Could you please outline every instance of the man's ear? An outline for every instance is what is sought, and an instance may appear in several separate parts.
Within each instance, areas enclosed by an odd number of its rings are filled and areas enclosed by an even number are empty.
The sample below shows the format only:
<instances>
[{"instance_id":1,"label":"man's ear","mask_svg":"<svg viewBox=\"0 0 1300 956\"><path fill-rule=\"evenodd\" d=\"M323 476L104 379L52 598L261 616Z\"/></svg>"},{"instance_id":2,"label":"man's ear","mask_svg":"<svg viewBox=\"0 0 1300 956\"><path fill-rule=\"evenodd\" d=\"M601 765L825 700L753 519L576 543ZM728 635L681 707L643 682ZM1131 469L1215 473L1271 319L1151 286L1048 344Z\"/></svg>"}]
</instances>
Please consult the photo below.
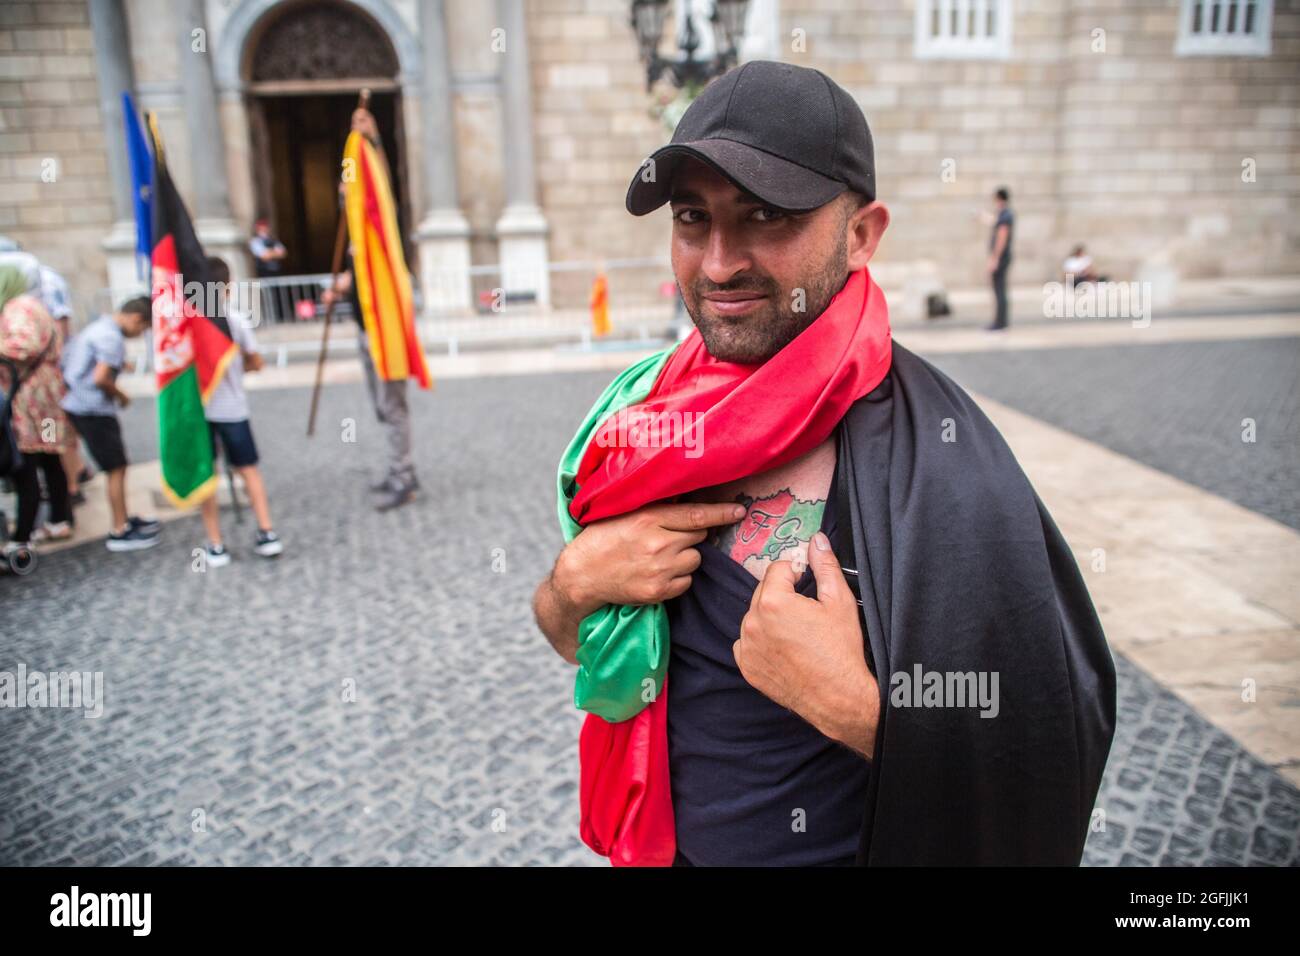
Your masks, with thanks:
<instances>
[{"instance_id":1,"label":"man's ear","mask_svg":"<svg viewBox=\"0 0 1300 956\"><path fill-rule=\"evenodd\" d=\"M866 266L874 255L881 239L890 222L890 215L886 206L877 199L858 209L850 215L846 223L848 256L846 265L850 271L856 271Z\"/></svg>"}]
</instances>

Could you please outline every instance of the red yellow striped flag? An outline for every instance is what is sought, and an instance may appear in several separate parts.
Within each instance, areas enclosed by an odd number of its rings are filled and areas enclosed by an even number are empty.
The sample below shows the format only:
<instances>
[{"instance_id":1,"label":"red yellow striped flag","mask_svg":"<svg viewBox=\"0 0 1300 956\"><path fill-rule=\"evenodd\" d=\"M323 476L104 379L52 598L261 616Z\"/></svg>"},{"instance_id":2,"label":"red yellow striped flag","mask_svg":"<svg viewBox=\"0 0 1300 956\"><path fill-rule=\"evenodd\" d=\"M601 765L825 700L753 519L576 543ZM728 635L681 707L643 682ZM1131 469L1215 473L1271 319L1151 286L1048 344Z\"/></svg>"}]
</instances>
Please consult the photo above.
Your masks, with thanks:
<instances>
[{"instance_id":1,"label":"red yellow striped flag","mask_svg":"<svg viewBox=\"0 0 1300 956\"><path fill-rule=\"evenodd\" d=\"M397 226L396 209L386 169L374 147L357 131L350 134L344 150L344 167L353 174L344 177L345 205L353 259L353 275L371 355L377 374L384 380L397 380L414 377L424 389L433 384L416 332L412 289Z\"/></svg>"}]
</instances>

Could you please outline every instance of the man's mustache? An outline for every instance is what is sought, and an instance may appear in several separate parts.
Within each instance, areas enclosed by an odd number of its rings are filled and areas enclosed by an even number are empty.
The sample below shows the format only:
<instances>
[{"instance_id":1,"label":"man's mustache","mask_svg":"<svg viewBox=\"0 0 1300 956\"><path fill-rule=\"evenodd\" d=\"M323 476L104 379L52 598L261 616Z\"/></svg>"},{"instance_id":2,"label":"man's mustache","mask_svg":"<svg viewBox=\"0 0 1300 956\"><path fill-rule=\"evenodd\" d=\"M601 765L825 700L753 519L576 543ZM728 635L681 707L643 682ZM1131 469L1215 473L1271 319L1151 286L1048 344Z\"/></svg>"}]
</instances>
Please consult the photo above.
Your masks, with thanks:
<instances>
[{"instance_id":1,"label":"man's mustache","mask_svg":"<svg viewBox=\"0 0 1300 956\"><path fill-rule=\"evenodd\" d=\"M770 294L775 285L769 280L755 279L748 279L736 280L724 285L697 282L693 287L697 297L703 297L712 293L737 292L750 292Z\"/></svg>"}]
</instances>

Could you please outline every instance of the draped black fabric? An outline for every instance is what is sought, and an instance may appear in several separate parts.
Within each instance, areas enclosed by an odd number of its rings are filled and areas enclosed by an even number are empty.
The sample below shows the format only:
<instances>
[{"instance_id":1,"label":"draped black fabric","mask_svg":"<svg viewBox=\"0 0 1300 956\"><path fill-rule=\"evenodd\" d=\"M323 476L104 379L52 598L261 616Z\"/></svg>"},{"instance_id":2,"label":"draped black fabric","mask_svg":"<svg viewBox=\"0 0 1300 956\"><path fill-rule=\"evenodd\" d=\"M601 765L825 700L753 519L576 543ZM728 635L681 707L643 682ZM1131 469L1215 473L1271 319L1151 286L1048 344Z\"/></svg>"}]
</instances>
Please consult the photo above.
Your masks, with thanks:
<instances>
[{"instance_id":1,"label":"draped black fabric","mask_svg":"<svg viewBox=\"0 0 1300 956\"><path fill-rule=\"evenodd\" d=\"M1115 727L1116 695L1113 661L1074 556L999 433L967 394L939 370L895 343L891 373L873 393L856 403L840 425L840 446L852 524L853 554L838 554L844 564L856 559L869 660L880 684L882 704L858 859L860 865L1078 865ZM897 706L891 703L894 674L913 678L920 673L998 675L997 716L983 717L979 706Z\"/></svg>"}]
</instances>

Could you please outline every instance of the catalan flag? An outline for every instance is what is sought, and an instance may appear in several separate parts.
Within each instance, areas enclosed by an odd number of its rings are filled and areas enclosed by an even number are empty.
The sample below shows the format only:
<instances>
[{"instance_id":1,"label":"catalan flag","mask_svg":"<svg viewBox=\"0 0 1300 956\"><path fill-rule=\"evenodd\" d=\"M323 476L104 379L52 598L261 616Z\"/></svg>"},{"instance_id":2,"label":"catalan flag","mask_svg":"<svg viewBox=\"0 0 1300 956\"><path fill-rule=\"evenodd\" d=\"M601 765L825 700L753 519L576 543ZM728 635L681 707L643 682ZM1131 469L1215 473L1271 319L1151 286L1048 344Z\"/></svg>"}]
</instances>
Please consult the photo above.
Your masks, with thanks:
<instances>
[{"instance_id":1,"label":"catalan flag","mask_svg":"<svg viewBox=\"0 0 1300 956\"><path fill-rule=\"evenodd\" d=\"M398 231L395 205L385 165L372 145L356 130L350 134L344 149L344 168L349 174L344 176L345 205L353 262L353 278L374 367L382 380L400 380L413 376L423 388L430 388L432 382L416 332L413 293Z\"/></svg>"}]
</instances>

